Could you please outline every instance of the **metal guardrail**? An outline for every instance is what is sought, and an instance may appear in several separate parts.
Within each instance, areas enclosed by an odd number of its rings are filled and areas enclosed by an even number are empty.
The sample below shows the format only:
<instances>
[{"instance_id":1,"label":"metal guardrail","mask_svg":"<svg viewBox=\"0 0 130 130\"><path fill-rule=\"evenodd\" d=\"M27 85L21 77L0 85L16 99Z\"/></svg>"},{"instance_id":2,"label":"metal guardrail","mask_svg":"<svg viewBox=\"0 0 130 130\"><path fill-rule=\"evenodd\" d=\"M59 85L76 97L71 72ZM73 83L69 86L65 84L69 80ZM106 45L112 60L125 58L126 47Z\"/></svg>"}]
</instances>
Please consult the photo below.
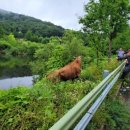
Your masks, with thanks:
<instances>
[{"instance_id":1,"label":"metal guardrail","mask_svg":"<svg viewBox=\"0 0 130 130\"><path fill-rule=\"evenodd\" d=\"M118 73L114 79L112 81L105 89L102 93L98 98L87 112L76 126L74 129L75 130L84 130L89 123L92 118L99 107L105 98L108 93L115 83L120 75L120 73Z\"/></svg>"},{"instance_id":2,"label":"metal guardrail","mask_svg":"<svg viewBox=\"0 0 130 130\"><path fill-rule=\"evenodd\" d=\"M97 86L91 91L81 100L71 109L57 122L48 130L67 130L74 125L74 124L85 111L87 111L88 106L96 99L98 95L100 96L98 98L86 114L82 121L81 120L75 128L75 130L81 130L85 128L87 124L83 120L85 119L89 122L93 115L96 111L105 97L106 97L107 93L109 92L111 88L117 80L119 76L121 71L123 70L125 63L124 61L121 65L112 72ZM102 90L104 90L103 93L102 91ZM103 94L99 95L101 93ZM88 118L85 118L86 117Z\"/></svg>"}]
</instances>

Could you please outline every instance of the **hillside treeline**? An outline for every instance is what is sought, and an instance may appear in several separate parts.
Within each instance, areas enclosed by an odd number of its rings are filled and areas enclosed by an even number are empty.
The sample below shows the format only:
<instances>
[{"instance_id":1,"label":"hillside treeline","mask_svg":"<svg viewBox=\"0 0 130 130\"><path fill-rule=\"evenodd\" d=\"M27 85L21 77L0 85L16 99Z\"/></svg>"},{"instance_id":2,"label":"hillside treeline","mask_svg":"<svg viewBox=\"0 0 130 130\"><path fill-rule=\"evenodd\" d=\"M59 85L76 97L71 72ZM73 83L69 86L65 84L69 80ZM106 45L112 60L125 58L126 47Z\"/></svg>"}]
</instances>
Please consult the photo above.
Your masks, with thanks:
<instances>
[{"instance_id":1,"label":"hillside treeline","mask_svg":"<svg viewBox=\"0 0 130 130\"><path fill-rule=\"evenodd\" d=\"M17 38L24 38L31 41L40 42L44 43L43 37L44 38L48 38L52 36L62 36L64 31L64 30L61 26L57 26L49 22L42 21L38 19L31 17L23 15L10 12L2 10L0 10L0 35L5 35L3 34L9 35L11 32Z\"/></svg>"}]
</instances>

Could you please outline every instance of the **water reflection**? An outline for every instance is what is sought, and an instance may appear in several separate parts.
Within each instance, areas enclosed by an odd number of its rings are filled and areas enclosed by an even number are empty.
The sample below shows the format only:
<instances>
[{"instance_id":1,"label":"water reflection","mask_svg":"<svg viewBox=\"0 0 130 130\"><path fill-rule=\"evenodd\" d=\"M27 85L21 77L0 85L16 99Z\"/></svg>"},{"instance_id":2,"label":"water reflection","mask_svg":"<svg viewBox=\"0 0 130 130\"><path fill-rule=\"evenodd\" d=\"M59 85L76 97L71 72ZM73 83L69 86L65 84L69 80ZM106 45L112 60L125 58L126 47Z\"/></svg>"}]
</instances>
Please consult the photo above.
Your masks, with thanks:
<instances>
[{"instance_id":1,"label":"water reflection","mask_svg":"<svg viewBox=\"0 0 130 130\"><path fill-rule=\"evenodd\" d=\"M32 76L31 68L30 64L30 60L29 59L15 58L10 58L12 59L2 60L0 58L0 79L2 79L14 77L19 77L28 76Z\"/></svg>"},{"instance_id":2,"label":"water reflection","mask_svg":"<svg viewBox=\"0 0 130 130\"><path fill-rule=\"evenodd\" d=\"M33 84L33 76L26 76L24 77L19 77L13 78L9 78L1 80L0 81L0 89L7 89L13 87L13 88L19 86L26 86L31 87Z\"/></svg>"},{"instance_id":3,"label":"water reflection","mask_svg":"<svg viewBox=\"0 0 130 130\"><path fill-rule=\"evenodd\" d=\"M7 89L11 87L24 86L26 86L31 87L33 84L33 78L35 77L31 75L33 75L31 70L30 61L29 59L15 58L11 58L9 59L0 59L0 89Z\"/></svg>"},{"instance_id":4,"label":"water reflection","mask_svg":"<svg viewBox=\"0 0 130 130\"><path fill-rule=\"evenodd\" d=\"M0 66L0 79L2 79L14 77L31 76L32 74L32 73L29 67L30 66L23 65L19 66L21 65L17 66L15 66L11 68L7 67L9 68L5 67L3 67L1 68Z\"/></svg>"}]
</instances>

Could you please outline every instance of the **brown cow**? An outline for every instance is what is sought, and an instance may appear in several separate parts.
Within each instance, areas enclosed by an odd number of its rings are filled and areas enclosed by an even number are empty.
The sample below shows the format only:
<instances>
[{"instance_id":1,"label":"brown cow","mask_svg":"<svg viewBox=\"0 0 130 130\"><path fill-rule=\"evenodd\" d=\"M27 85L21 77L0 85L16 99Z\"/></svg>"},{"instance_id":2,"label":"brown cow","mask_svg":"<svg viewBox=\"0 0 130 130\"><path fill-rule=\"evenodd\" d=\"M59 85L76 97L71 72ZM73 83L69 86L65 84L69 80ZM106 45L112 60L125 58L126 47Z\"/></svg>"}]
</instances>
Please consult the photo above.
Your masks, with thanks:
<instances>
[{"instance_id":1,"label":"brown cow","mask_svg":"<svg viewBox=\"0 0 130 130\"><path fill-rule=\"evenodd\" d=\"M80 76L81 68L81 56L78 56L75 60L65 66L64 67L54 71L47 76L47 79L49 79L53 81L57 81L57 79L62 80L69 80L74 79Z\"/></svg>"}]
</instances>

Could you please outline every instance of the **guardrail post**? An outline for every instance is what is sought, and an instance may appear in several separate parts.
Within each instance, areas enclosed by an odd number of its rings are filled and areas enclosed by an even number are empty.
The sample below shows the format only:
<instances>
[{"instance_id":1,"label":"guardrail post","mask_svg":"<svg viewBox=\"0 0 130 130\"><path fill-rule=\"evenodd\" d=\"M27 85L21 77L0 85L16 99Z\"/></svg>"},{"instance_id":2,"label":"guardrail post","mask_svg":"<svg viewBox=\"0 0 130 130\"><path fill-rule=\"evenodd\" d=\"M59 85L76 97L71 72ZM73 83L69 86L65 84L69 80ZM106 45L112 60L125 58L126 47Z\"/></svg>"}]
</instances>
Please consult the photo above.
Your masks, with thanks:
<instances>
[{"instance_id":1,"label":"guardrail post","mask_svg":"<svg viewBox=\"0 0 130 130\"><path fill-rule=\"evenodd\" d=\"M104 70L103 73L103 79L104 79L110 74L109 70Z\"/></svg>"}]
</instances>

